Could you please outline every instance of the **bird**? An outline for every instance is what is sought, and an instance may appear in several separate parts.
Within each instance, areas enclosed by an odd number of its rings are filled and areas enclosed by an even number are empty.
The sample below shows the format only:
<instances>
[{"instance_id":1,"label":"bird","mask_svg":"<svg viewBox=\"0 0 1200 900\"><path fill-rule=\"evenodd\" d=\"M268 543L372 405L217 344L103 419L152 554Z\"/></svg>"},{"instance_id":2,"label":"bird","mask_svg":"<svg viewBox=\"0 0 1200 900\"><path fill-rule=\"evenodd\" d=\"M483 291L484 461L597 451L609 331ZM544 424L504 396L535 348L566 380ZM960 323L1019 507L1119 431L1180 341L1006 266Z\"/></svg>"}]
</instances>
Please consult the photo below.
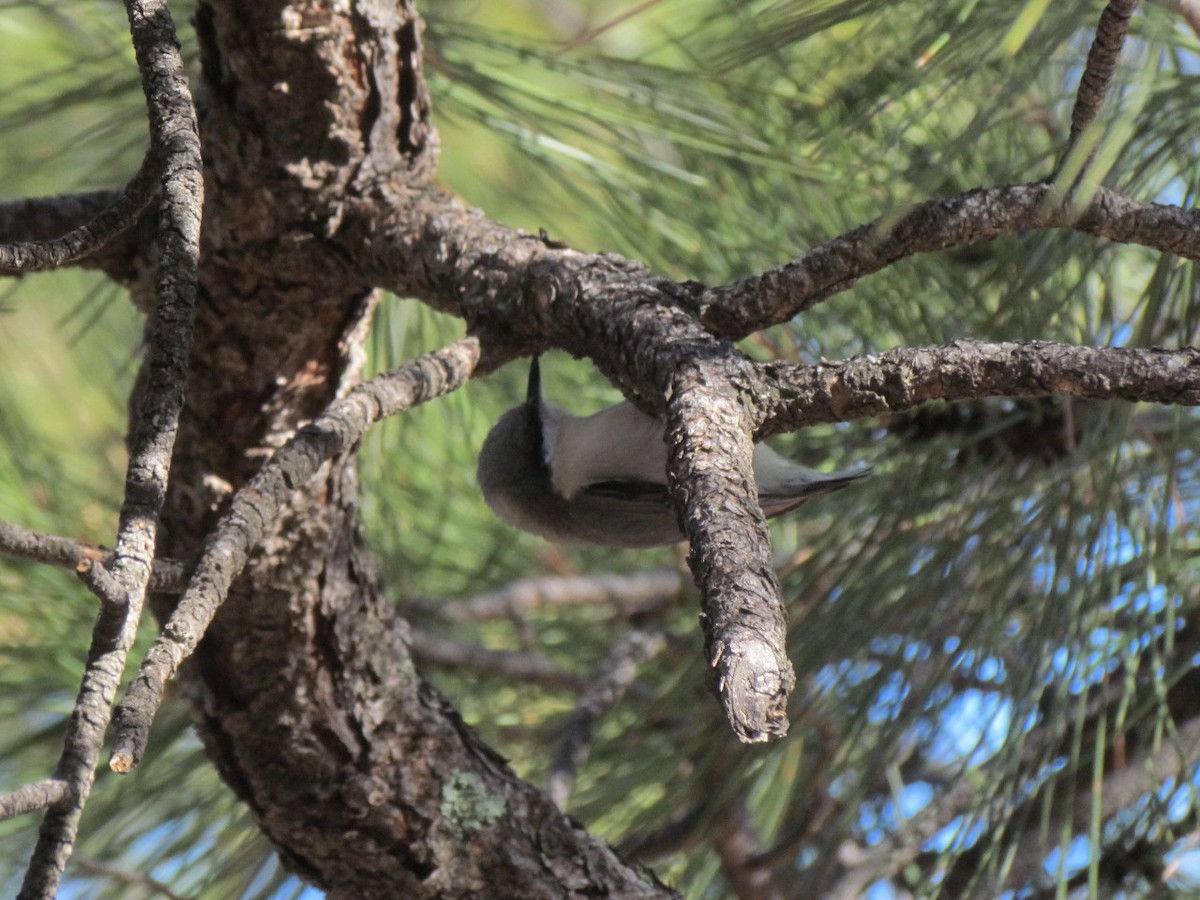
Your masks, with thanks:
<instances>
[{"instance_id":1,"label":"bird","mask_svg":"<svg viewBox=\"0 0 1200 900\"><path fill-rule=\"evenodd\" d=\"M581 418L546 403L542 397L539 359L532 358L525 402L505 412L488 433L478 458L477 479L486 504L503 522L558 544L584 544L637 549L673 544L685 538L669 496L664 424L626 401ZM788 513L814 495L836 491L870 474L870 466L825 473L789 461L763 444L754 446L753 467L761 507L768 518Z\"/></svg>"}]
</instances>

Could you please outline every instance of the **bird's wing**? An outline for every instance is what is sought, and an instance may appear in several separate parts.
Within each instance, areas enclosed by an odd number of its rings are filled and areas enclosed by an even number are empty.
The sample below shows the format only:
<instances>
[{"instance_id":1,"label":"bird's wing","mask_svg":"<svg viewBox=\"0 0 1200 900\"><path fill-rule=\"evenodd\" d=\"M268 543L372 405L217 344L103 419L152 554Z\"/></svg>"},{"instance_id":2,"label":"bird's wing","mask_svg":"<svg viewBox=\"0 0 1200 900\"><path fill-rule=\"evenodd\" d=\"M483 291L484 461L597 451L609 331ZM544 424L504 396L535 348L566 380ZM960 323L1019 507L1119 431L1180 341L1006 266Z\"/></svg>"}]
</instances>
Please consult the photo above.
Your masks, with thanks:
<instances>
[{"instance_id":1,"label":"bird's wing","mask_svg":"<svg viewBox=\"0 0 1200 900\"><path fill-rule=\"evenodd\" d=\"M542 407L552 482L557 490L568 499L595 484L626 481L659 485L665 492L666 480L666 451L661 423L627 403L621 403L584 418L577 418L549 406Z\"/></svg>"},{"instance_id":2,"label":"bird's wing","mask_svg":"<svg viewBox=\"0 0 1200 900\"><path fill-rule=\"evenodd\" d=\"M594 543L633 548L653 547L677 542L683 538L665 485L639 481L612 481L593 484L580 491L569 506L574 531L583 540Z\"/></svg>"},{"instance_id":3,"label":"bird's wing","mask_svg":"<svg viewBox=\"0 0 1200 900\"><path fill-rule=\"evenodd\" d=\"M642 502L665 503L669 502L669 491L665 484L642 481L620 481L615 480L591 483L585 487L581 493L591 496L631 502Z\"/></svg>"}]
</instances>

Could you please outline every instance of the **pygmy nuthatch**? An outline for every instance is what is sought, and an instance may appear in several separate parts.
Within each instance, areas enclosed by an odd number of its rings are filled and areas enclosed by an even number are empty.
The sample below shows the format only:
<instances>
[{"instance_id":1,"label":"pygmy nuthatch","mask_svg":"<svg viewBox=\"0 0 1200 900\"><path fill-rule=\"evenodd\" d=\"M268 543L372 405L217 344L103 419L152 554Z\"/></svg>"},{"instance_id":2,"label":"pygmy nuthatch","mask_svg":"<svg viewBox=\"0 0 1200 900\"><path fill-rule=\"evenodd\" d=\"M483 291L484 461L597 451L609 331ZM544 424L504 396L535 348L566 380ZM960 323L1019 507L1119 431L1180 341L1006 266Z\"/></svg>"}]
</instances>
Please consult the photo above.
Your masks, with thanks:
<instances>
[{"instance_id":1,"label":"pygmy nuthatch","mask_svg":"<svg viewBox=\"0 0 1200 900\"><path fill-rule=\"evenodd\" d=\"M626 401L586 417L574 416L542 402L538 359L532 359L525 402L505 413L488 434L478 460L477 478L486 502L499 518L516 527L558 543L583 543L632 548L642 548L674 543L684 538L669 496L664 425ZM761 507L768 518L800 506L809 496L834 491L870 473L869 466L825 474L791 462L761 443L754 448L753 467Z\"/></svg>"}]
</instances>

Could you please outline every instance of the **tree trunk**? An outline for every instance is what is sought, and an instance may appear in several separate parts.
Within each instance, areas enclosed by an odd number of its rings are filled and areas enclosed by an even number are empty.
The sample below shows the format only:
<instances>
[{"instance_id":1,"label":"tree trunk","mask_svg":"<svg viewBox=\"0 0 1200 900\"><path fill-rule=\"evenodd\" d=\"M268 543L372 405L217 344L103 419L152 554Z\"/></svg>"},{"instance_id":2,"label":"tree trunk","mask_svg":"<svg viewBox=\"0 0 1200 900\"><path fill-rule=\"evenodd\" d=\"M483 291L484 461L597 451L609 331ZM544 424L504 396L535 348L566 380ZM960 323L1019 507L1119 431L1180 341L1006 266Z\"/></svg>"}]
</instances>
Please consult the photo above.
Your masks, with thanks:
<instances>
[{"instance_id":1,"label":"tree trunk","mask_svg":"<svg viewBox=\"0 0 1200 900\"><path fill-rule=\"evenodd\" d=\"M354 455L326 465L315 479L299 488L220 612L184 675L206 747L226 780L249 806L290 867L336 897L532 897L669 895L652 877L632 869L508 769L413 668L405 632L362 541ZM198 88L207 189L196 333L186 411L178 438L159 553L192 559L222 505L298 427L360 379L364 340L377 297L331 240L351 210L360 231L422 195L433 170L436 145L418 59L421 23L410 5L357 3L353 12L323 4L202 3L195 20L202 46L203 82Z\"/></svg>"}]
</instances>

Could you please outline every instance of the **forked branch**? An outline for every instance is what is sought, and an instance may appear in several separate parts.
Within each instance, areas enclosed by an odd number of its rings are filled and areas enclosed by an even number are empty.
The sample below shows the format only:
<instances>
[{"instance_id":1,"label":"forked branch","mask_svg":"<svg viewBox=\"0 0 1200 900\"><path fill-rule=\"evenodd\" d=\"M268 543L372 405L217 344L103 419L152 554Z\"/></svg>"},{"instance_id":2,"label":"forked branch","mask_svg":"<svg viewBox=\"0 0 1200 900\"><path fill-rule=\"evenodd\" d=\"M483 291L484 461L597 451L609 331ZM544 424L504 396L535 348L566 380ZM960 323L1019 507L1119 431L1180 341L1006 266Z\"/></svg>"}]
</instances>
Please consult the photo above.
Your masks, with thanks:
<instances>
[{"instance_id":1,"label":"forked branch","mask_svg":"<svg viewBox=\"0 0 1200 900\"><path fill-rule=\"evenodd\" d=\"M474 370L479 354L479 342L467 337L438 352L425 355L393 371L378 376L354 388L283 446L237 494L207 540L188 586L134 678L116 712L116 733L109 767L120 773L130 772L140 760L166 684L197 645L253 551L271 527L290 492L305 484L324 462L351 449L371 424L454 390L466 382Z\"/></svg>"}]
</instances>

